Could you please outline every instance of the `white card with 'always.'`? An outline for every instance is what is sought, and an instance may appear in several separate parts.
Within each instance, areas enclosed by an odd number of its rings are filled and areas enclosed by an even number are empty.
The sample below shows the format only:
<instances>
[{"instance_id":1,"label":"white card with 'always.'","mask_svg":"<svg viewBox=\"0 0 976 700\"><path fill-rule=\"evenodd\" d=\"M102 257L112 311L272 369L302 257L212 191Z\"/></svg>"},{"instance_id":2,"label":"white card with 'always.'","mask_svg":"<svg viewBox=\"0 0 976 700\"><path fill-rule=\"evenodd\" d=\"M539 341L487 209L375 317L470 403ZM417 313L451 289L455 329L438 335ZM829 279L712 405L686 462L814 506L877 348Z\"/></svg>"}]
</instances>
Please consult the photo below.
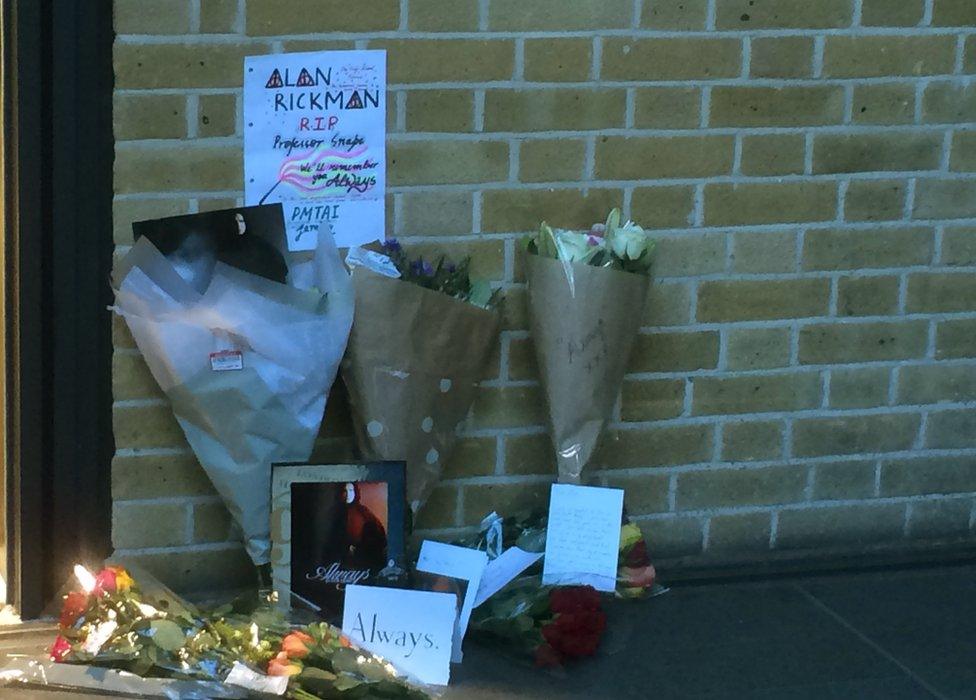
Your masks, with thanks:
<instances>
[{"instance_id":1,"label":"white card with 'always.'","mask_svg":"<svg viewBox=\"0 0 976 700\"><path fill-rule=\"evenodd\" d=\"M489 562L485 569L474 603L474 607L478 607L486 601L530 566L542 558L543 553L529 552L514 546L506 550L499 556Z\"/></svg>"},{"instance_id":2,"label":"white card with 'always.'","mask_svg":"<svg viewBox=\"0 0 976 700\"><path fill-rule=\"evenodd\" d=\"M391 662L394 666L423 683L446 686L449 681L452 644L457 613L456 596L452 594L368 586L348 585L345 590L342 631L359 645Z\"/></svg>"},{"instance_id":3,"label":"white card with 'always.'","mask_svg":"<svg viewBox=\"0 0 976 700\"><path fill-rule=\"evenodd\" d=\"M465 634L484 570L488 562L487 554L483 551L428 540L423 542L418 559L417 570L467 581L460 610L454 639L452 659L456 664L462 661L462 641Z\"/></svg>"},{"instance_id":4,"label":"white card with 'always.'","mask_svg":"<svg viewBox=\"0 0 976 700\"><path fill-rule=\"evenodd\" d=\"M544 585L591 585L598 590L609 592L615 591L624 495L623 490L562 484L553 484L551 492L543 578Z\"/></svg>"}]
</instances>

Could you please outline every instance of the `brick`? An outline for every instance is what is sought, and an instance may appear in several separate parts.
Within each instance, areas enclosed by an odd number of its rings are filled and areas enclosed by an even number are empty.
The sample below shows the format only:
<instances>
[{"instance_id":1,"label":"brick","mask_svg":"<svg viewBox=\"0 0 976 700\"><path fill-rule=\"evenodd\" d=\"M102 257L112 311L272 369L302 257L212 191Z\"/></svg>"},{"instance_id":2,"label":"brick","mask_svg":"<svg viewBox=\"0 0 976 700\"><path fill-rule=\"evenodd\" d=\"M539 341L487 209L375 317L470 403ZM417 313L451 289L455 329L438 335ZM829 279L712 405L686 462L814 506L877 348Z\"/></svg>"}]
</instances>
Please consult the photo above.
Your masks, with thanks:
<instances>
[{"instance_id":1,"label":"brick","mask_svg":"<svg viewBox=\"0 0 976 700\"><path fill-rule=\"evenodd\" d=\"M116 0L113 9L115 33L120 34L180 34L188 32L190 27L190 9L188 0L156 0L150 4L140 0Z\"/></svg>"},{"instance_id":2,"label":"brick","mask_svg":"<svg viewBox=\"0 0 976 700\"><path fill-rule=\"evenodd\" d=\"M624 123L626 95L623 89L596 90L575 89L518 90L490 90L485 93L485 131L526 131L587 130L622 127Z\"/></svg>"},{"instance_id":3,"label":"brick","mask_svg":"<svg viewBox=\"0 0 976 700\"><path fill-rule=\"evenodd\" d=\"M909 537L924 539L931 539L964 536L968 536L970 529L970 518L973 507L972 499L958 499L948 500L940 499L911 503L910 510L908 532Z\"/></svg>"},{"instance_id":4,"label":"brick","mask_svg":"<svg viewBox=\"0 0 976 700\"><path fill-rule=\"evenodd\" d=\"M950 166L951 170L959 172L976 172L976 133L972 132L956 132L953 137L952 145Z\"/></svg>"},{"instance_id":5,"label":"brick","mask_svg":"<svg viewBox=\"0 0 976 700\"><path fill-rule=\"evenodd\" d=\"M202 593L212 597L216 583L221 590L241 590L253 585L255 572L253 563L241 545L228 546L224 548L147 554L133 554L115 555L112 559L122 565L130 564L144 568L166 586L181 594Z\"/></svg>"},{"instance_id":6,"label":"brick","mask_svg":"<svg viewBox=\"0 0 976 700\"><path fill-rule=\"evenodd\" d=\"M831 270L896 267L928 264L932 259L934 243L932 230L924 227L906 228L848 229L821 229L809 231L805 234L802 255L802 267L806 270Z\"/></svg>"},{"instance_id":7,"label":"brick","mask_svg":"<svg viewBox=\"0 0 976 700\"><path fill-rule=\"evenodd\" d=\"M861 20L861 26L915 26L919 24L923 16L924 10L924 0L899 0L899 2L892 2L888 0L863 0Z\"/></svg>"},{"instance_id":8,"label":"brick","mask_svg":"<svg viewBox=\"0 0 976 700\"><path fill-rule=\"evenodd\" d=\"M846 193L845 202L844 218L849 221L872 221L895 220L903 218L905 207L905 200L907 184L904 180L856 180L850 182Z\"/></svg>"},{"instance_id":9,"label":"brick","mask_svg":"<svg viewBox=\"0 0 976 700\"><path fill-rule=\"evenodd\" d=\"M477 0L411 0L408 15L408 27L410 31L433 32L458 32L477 31L479 26L479 4Z\"/></svg>"},{"instance_id":10,"label":"brick","mask_svg":"<svg viewBox=\"0 0 976 700\"><path fill-rule=\"evenodd\" d=\"M396 30L400 20L400 4L398 0L365 0L357 6L355 12L350 12L348 6L337 0L318 0L312 13L305 0L248 0L246 7L246 31L248 35L267 36L299 34Z\"/></svg>"},{"instance_id":11,"label":"brick","mask_svg":"<svg viewBox=\"0 0 976 700\"><path fill-rule=\"evenodd\" d=\"M620 179L643 180L654 179L703 177L730 173L733 159L734 139L730 136L633 137L604 136L597 141L595 176L599 179L616 180Z\"/></svg>"},{"instance_id":12,"label":"brick","mask_svg":"<svg viewBox=\"0 0 976 700\"><path fill-rule=\"evenodd\" d=\"M703 520L697 517L683 517L669 516L662 519L643 520L638 522L652 557L656 561L696 555L701 553L703 545Z\"/></svg>"},{"instance_id":13,"label":"brick","mask_svg":"<svg viewBox=\"0 0 976 700\"><path fill-rule=\"evenodd\" d=\"M825 315L829 302L829 281L821 279L796 279L792 280L719 280L702 282L699 287L698 298L698 321L703 322L786 319Z\"/></svg>"},{"instance_id":14,"label":"brick","mask_svg":"<svg viewBox=\"0 0 976 700\"><path fill-rule=\"evenodd\" d=\"M443 479L449 479L491 475L495 473L497 444L495 438L484 438L464 437L457 442L445 465Z\"/></svg>"},{"instance_id":15,"label":"brick","mask_svg":"<svg viewBox=\"0 0 976 700\"><path fill-rule=\"evenodd\" d=\"M930 365L902 367L899 375L898 402L902 404L932 404L949 401L968 401L976 399L976 365Z\"/></svg>"},{"instance_id":16,"label":"brick","mask_svg":"<svg viewBox=\"0 0 976 700\"><path fill-rule=\"evenodd\" d=\"M678 478L676 498L676 509L683 510L790 503L802 499L806 481L806 467L788 466L780 466L756 468L716 469L681 473Z\"/></svg>"},{"instance_id":17,"label":"brick","mask_svg":"<svg viewBox=\"0 0 976 700\"><path fill-rule=\"evenodd\" d=\"M732 235L731 271L741 273L781 273L796 270L796 235L792 232L763 232L738 232Z\"/></svg>"},{"instance_id":18,"label":"brick","mask_svg":"<svg viewBox=\"0 0 976 700\"><path fill-rule=\"evenodd\" d=\"M976 447L976 411L968 409L935 412L929 413L926 432L926 448L948 449Z\"/></svg>"},{"instance_id":19,"label":"brick","mask_svg":"<svg viewBox=\"0 0 976 700\"><path fill-rule=\"evenodd\" d=\"M630 0L577 0L570 4L557 0L493 0L489 5L488 25L490 31L587 31L629 27L632 16L632 6Z\"/></svg>"},{"instance_id":20,"label":"brick","mask_svg":"<svg viewBox=\"0 0 976 700\"><path fill-rule=\"evenodd\" d=\"M876 466L873 461L837 462L818 464L814 467L814 478L811 496L813 500L828 500L865 499L873 496L875 487Z\"/></svg>"},{"instance_id":21,"label":"brick","mask_svg":"<svg viewBox=\"0 0 976 700\"><path fill-rule=\"evenodd\" d=\"M626 421L642 421L659 420L678 417L682 414L686 381L679 379L660 379L662 380L624 381L621 391L621 420Z\"/></svg>"},{"instance_id":22,"label":"brick","mask_svg":"<svg viewBox=\"0 0 976 700\"><path fill-rule=\"evenodd\" d=\"M630 359L629 372L675 372L714 368L717 364L719 351L719 334L715 331L701 331L699 332L665 332L643 333L638 336Z\"/></svg>"},{"instance_id":23,"label":"brick","mask_svg":"<svg viewBox=\"0 0 976 700\"><path fill-rule=\"evenodd\" d=\"M608 211L622 202L622 192L617 189L602 189L590 188L585 195L580 189L512 190L487 190L482 196L482 231L487 233L502 232L524 232L537 230L541 221L546 221L558 228L578 228L582 222L593 222L604 221Z\"/></svg>"},{"instance_id":24,"label":"brick","mask_svg":"<svg viewBox=\"0 0 976 700\"><path fill-rule=\"evenodd\" d=\"M480 183L507 180L509 165L509 151L507 143L492 141L403 141L388 143L388 178L391 185Z\"/></svg>"},{"instance_id":25,"label":"brick","mask_svg":"<svg viewBox=\"0 0 976 700\"><path fill-rule=\"evenodd\" d=\"M116 244L131 244L133 240L133 235L131 226L133 222L184 214L188 212L188 200L181 198L154 198L150 199L114 199L113 204L113 238Z\"/></svg>"},{"instance_id":26,"label":"brick","mask_svg":"<svg viewBox=\"0 0 976 700\"><path fill-rule=\"evenodd\" d=\"M389 40L370 40L368 48L387 49L388 80L392 84L454 81L465 82L506 80L511 78L514 70L514 42L510 40L436 39L391 39Z\"/></svg>"},{"instance_id":27,"label":"brick","mask_svg":"<svg viewBox=\"0 0 976 700\"><path fill-rule=\"evenodd\" d=\"M653 38L639 39L628 37L606 37L603 42L601 78L605 80L637 80L641 81L713 79L737 77L741 69L741 44L739 40L726 38Z\"/></svg>"},{"instance_id":28,"label":"brick","mask_svg":"<svg viewBox=\"0 0 976 700\"><path fill-rule=\"evenodd\" d=\"M186 443L183 433L176 421L169 403L155 405L127 407L114 406L113 411L113 424L116 448L184 447Z\"/></svg>"},{"instance_id":29,"label":"brick","mask_svg":"<svg viewBox=\"0 0 976 700\"><path fill-rule=\"evenodd\" d=\"M976 37L969 35L966 39L964 47L963 72L969 74L976 73Z\"/></svg>"},{"instance_id":30,"label":"brick","mask_svg":"<svg viewBox=\"0 0 976 700\"><path fill-rule=\"evenodd\" d=\"M686 283L655 282L650 288L644 310L644 326L679 326L686 325L690 320L690 290Z\"/></svg>"},{"instance_id":31,"label":"brick","mask_svg":"<svg viewBox=\"0 0 976 700\"><path fill-rule=\"evenodd\" d=\"M825 43L823 77L834 78L937 75L952 72L955 56L955 37L930 35L903 36L885 35L828 36Z\"/></svg>"},{"instance_id":32,"label":"brick","mask_svg":"<svg viewBox=\"0 0 976 700\"><path fill-rule=\"evenodd\" d=\"M705 24L707 12L707 0L656 0L644 4L641 12L640 25L643 28L666 30L701 30L705 28Z\"/></svg>"},{"instance_id":33,"label":"brick","mask_svg":"<svg viewBox=\"0 0 976 700\"><path fill-rule=\"evenodd\" d=\"M913 217L917 219L960 218L968 218L976 216L976 180L943 180L919 179L916 188Z\"/></svg>"},{"instance_id":34,"label":"brick","mask_svg":"<svg viewBox=\"0 0 976 700\"><path fill-rule=\"evenodd\" d=\"M416 515L415 524L416 529L436 529L449 528L458 526L457 512L460 489L454 486L441 484L435 487L427 501Z\"/></svg>"},{"instance_id":35,"label":"brick","mask_svg":"<svg viewBox=\"0 0 976 700\"><path fill-rule=\"evenodd\" d=\"M927 345L927 321L911 321L905 322L841 323L808 325L801 328L799 336L799 361L803 364L823 364L920 358L925 356Z\"/></svg>"},{"instance_id":36,"label":"brick","mask_svg":"<svg viewBox=\"0 0 976 700\"><path fill-rule=\"evenodd\" d=\"M556 473L556 466L554 448L547 433L538 434L505 436L505 473L509 475L529 475L542 474L546 475Z\"/></svg>"},{"instance_id":37,"label":"brick","mask_svg":"<svg viewBox=\"0 0 976 700\"><path fill-rule=\"evenodd\" d=\"M814 142L813 173L848 173L859 172L936 170L941 164L942 138L940 134L919 133L880 133L876 134L861 134L819 135Z\"/></svg>"},{"instance_id":38,"label":"brick","mask_svg":"<svg viewBox=\"0 0 976 700\"><path fill-rule=\"evenodd\" d=\"M938 322L936 333L936 359L947 359L969 357L976 357L976 319L962 319Z\"/></svg>"},{"instance_id":39,"label":"brick","mask_svg":"<svg viewBox=\"0 0 976 700\"><path fill-rule=\"evenodd\" d=\"M779 518L776 545L776 549L822 549L832 547L853 548L900 539L902 535L906 506L898 503L883 504L862 504L799 510L789 510L780 513Z\"/></svg>"},{"instance_id":40,"label":"brick","mask_svg":"<svg viewBox=\"0 0 976 700\"><path fill-rule=\"evenodd\" d=\"M719 86L712 89L709 124L716 127L731 126L749 127L766 126L798 126L835 124L843 121L844 107L844 93L840 86L789 87Z\"/></svg>"},{"instance_id":41,"label":"brick","mask_svg":"<svg viewBox=\"0 0 976 700\"><path fill-rule=\"evenodd\" d=\"M943 233L941 256L940 262L944 265L955 266L970 266L976 264L976 227L947 227Z\"/></svg>"},{"instance_id":42,"label":"brick","mask_svg":"<svg viewBox=\"0 0 976 700\"><path fill-rule=\"evenodd\" d=\"M711 518L709 527L708 552L729 552L738 553L748 551L761 551L768 550L770 546L771 515L767 513L750 513L718 515Z\"/></svg>"},{"instance_id":43,"label":"brick","mask_svg":"<svg viewBox=\"0 0 976 700\"><path fill-rule=\"evenodd\" d=\"M830 390L829 395L831 407L844 409L869 408L886 405L888 401L890 369L882 367L865 367L848 369L835 369L831 371Z\"/></svg>"},{"instance_id":44,"label":"brick","mask_svg":"<svg viewBox=\"0 0 976 700\"><path fill-rule=\"evenodd\" d=\"M752 370L788 366L790 358L790 330L786 328L733 328L728 331L727 346L727 370Z\"/></svg>"},{"instance_id":45,"label":"brick","mask_svg":"<svg viewBox=\"0 0 976 700\"><path fill-rule=\"evenodd\" d=\"M972 120L972 116L976 110L976 86L965 83L947 82L933 82L928 85L923 95L922 119L925 123L967 123Z\"/></svg>"},{"instance_id":46,"label":"brick","mask_svg":"<svg viewBox=\"0 0 976 700\"><path fill-rule=\"evenodd\" d=\"M136 344L124 320L113 313L112 318L112 336L113 346L117 348L135 348Z\"/></svg>"},{"instance_id":47,"label":"brick","mask_svg":"<svg viewBox=\"0 0 976 700\"><path fill-rule=\"evenodd\" d=\"M852 278L845 277L838 280L838 290L837 313L842 316L862 316L891 315L897 311L899 290L899 278L891 276L870 276L872 277Z\"/></svg>"},{"instance_id":48,"label":"brick","mask_svg":"<svg viewBox=\"0 0 976 700\"><path fill-rule=\"evenodd\" d=\"M548 504L551 486L547 483L487 484L464 486L462 492L464 506L462 524L466 526L479 524L485 516L493 511L511 513L540 511L544 513Z\"/></svg>"},{"instance_id":49,"label":"brick","mask_svg":"<svg viewBox=\"0 0 976 700\"><path fill-rule=\"evenodd\" d=\"M758 136L743 136L740 166L741 172L746 175L759 176L802 174L805 166L805 139L803 135L795 134L771 134Z\"/></svg>"},{"instance_id":50,"label":"brick","mask_svg":"<svg viewBox=\"0 0 976 700\"><path fill-rule=\"evenodd\" d=\"M471 426L476 429L491 428L523 427L529 425L540 425L543 421L544 415L542 394L537 386L519 386L517 387L483 387L479 389L471 418Z\"/></svg>"},{"instance_id":51,"label":"brick","mask_svg":"<svg viewBox=\"0 0 976 700\"><path fill-rule=\"evenodd\" d=\"M716 0L716 28L749 30L783 28L829 28L850 26L852 19L851 3L847 0L818 0L818 2L808 2L804 0L766 0L760 3L753 0Z\"/></svg>"},{"instance_id":52,"label":"brick","mask_svg":"<svg viewBox=\"0 0 976 700\"><path fill-rule=\"evenodd\" d=\"M203 195L197 198L199 212L218 211L242 206L242 200L235 197L210 197Z\"/></svg>"},{"instance_id":53,"label":"brick","mask_svg":"<svg viewBox=\"0 0 976 700\"><path fill-rule=\"evenodd\" d=\"M149 454L136 456L115 456L112 461L112 497L116 501L165 497L183 497L216 495L213 486L193 454L181 455L159 455Z\"/></svg>"},{"instance_id":54,"label":"brick","mask_svg":"<svg viewBox=\"0 0 976 700\"><path fill-rule=\"evenodd\" d=\"M508 378L514 380L538 380L539 376L534 342L531 338L512 338L509 346Z\"/></svg>"},{"instance_id":55,"label":"brick","mask_svg":"<svg viewBox=\"0 0 976 700\"><path fill-rule=\"evenodd\" d=\"M115 95L113 102L114 135L117 141L148 139L184 138L186 134L186 98L181 95Z\"/></svg>"},{"instance_id":56,"label":"brick","mask_svg":"<svg viewBox=\"0 0 976 700\"><path fill-rule=\"evenodd\" d=\"M655 467L699 463L710 460L712 451L712 430L710 426L692 425L657 427L640 429L607 431L591 463L591 467L620 468Z\"/></svg>"},{"instance_id":57,"label":"brick","mask_svg":"<svg viewBox=\"0 0 976 700\"><path fill-rule=\"evenodd\" d=\"M691 223L694 207L695 187L686 185L665 187L638 187L633 190L631 205L631 217L646 229L665 228L678 228L686 226Z\"/></svg>"},{"instance_id":58,"label":"brick","mask_svg":"<svg viewBox=\"0 0 976 700\"><path fill-rule=\"evenodd\" d=\"M117 400L125 400L151 398L163 398L163 393L154 379L141 355L130 353L123 353L116 351L113 355L112 382L113 398Z\"/></svg>"},{"instance_id":59,"label":"brick","mask_svg":"<svg viewBox=\"0 0 976 700\"><path fill-rule=\"evenodd\" d=\"M199 99L197 132L201 138L211 137L232 136L237 132L236 122L237 118L237 101L235 95L201 95Z\"/></svg>"},{"instance_id":60,"label":"brick","mask_svg":"<svg viewBox=\"0 0 976 700\"><path fill-rule=\"evenodd\" d=\"M911 496L927 494L944 494L970 492L976 491L976 458L971 456L963 457L939 457L897 460L883 463L881 477L881 496Z\"/></svg>"},{"instance_id":61,"label":"brick","mask_svg":"<svg viewBox=\"0 0 976 700\"><path fill-rule=\"evenodd\" d=\"M196 43L174 44L123 44L115 43L114 52L115 89L146 88L212 88L241 87L243 77L242 69L244 56L266 54L269 50L266 45L257 43L230 43L208 44Z\"/></svg>"},{"instance_id":62,"label":"brick","mask_svg":"<svg viewBox=\"0 0 976 700\"><path fill-rule=\"evenodd\" d=\"M114 178L117 193L194 190L228 190L240 188L243 177L240 149L231 147L198 147L148 148L132 145L117 145Z\"/></svg>"},{"instance_id":63,"label":"brick","mask_svg":"<svg viewBox=\"0 0 976 700\"><path fill-rule=\"evenodd\" d=\"M970 27L976 23L976 7L968 0L934 0L932 15L932 26L949 26Z\"/></svg>"},{"instance_id":64,"label":"brick","mask_svg":"<svg viewBox=\"0 0 976 700\"><path fill-rule=\"evenodd\" d=\"M701 98L699 89L691 87L650 87L635 89L634 127L641 129L686 129L695 128L699 125Z\"/></svg>"},{"instance_id":65,"label":"brick","mask_svg":"<svg viewBox=\"0 0 976 700\"><path fill-rule=\"evenodd\" d=\"M347 50L355 48L356 44L354 40L338 40L332 39L328 40L314 39L301 39L297 40L286 40L282 42L284 53L300 53L320 51L343 50Z\"/></svg>"},{"instance_id":66,"label":"brick","mask_svg":"<svg viewBox=\"0 0 976 700\"><path fill-rule=\"evenodd\" d=\"M406 130L410 132L462 132L471 131L474 126L474 94L469 90L419 90L406 92Z\"/></svg>"},{"instance_id":67,"label":"brick","mask_svg":"<svg viewBox=\"0 0 976 700\"><path fill-rule=\"evenodd\" d=\"M463 192L427 191L429 192L409 192L402 195L402 201L400 225L404 235L453 235L470 233L472 229L472 193Z\"/></svg>"},{"instance_id":68,"label":"brick","mask_svg":"<svg viewBox=\"0 0 976 700\"><path fill-rule=\"evenodd\" d=\"M113 546L118 549L177 546L188 543L187 508L184 504L148 504L144 503L128 504L116 502L113 506L112 526Z\"/></svg>"},{"instance_id":69,"label":"brick","mask_svg":"<svg viewBox=\"0 0 976 700\"><path fill-rule=\"evenodd\" d=\"M192 537L192 543L219 543L226 542L232 539L240 539L240 535L227 509L222 502L196 504L193 508Z\"/></svg>"},{"instance_id":70,"label":"brick","mask_svg":"<svg viewBox=\"0 0 976 700\"><path fill-rule=\"evenodd\" d=\"M809 409L820 405L820 379L817 373L792 373L760 376L756 375L736 377L696 377L693 382L694 386L692 410L693 415L731 415L743 413L755 413Z\"/></svg>"},{"instance_id":71,"label":"brick","mask_svg":"<svg viewBox=\"0 0 976 700\"><path fill-rule=\"evenodd\" d=\"M725 267L725 236L721 234L709 234L693 233L689 235L662 237L656 239L654 270L655 277L681 277L713 273L723 271Z\"/></svg>"},{"instance_id":72,"label":"brick","mask_svg":"<svg viewBox=\"0 0 976 700\"><path fill-rule=\"evenodd\" d=\"M608 480L607 486L611 488L620 488L625 490L627 514L631 516L667 512L669 508L669 490L670 476L666 474L644 474L636 477L616 476L611 476Z\"/></svg>"},{"instance_id":73,"label":"brick","mask_svg":"<svg viewBox=\"0 0 976 700\"><path fill-rule=\"evenodd\" d=\"M853 454L904 451L912 447L919 425L919 416L911 414L888 414L798 419L793 424L793 454L798 457L812 457Z\"/></svg>"},{"instance_id":74,"label":"brick","mask_svg":"<svg viewBox=\"0 0 976 700\"><path fill-rule=\"evenodd\" d=\"M814 42L812 37L788 36L784 37L756 37L751 40L750 77L757 78L806 78L811 76L814 50Z\"/></svg>"},{"instance_id":75,"label":"brick","mask_svg":"<svg viewBox=\"0 0 976 700\"><path fill-rule=\"evenodd\" d=\"M723 461L734 462L762 461L782 458L783 446L783 425L777 421L737 422L724 423L722 431L722 450L721 457Z\"/></svg>"},{"instance_id":76,"label":"brick","mask_svg":"<svg viewBox=\"0 0 976 700\"><path fill-rule=\"evenodd\" d=\"M922 312L959 312L976 310L976 277L970 273L922 273L909 275L906 308L909 313Z\"/></svg>"},{"instance_id":77,"label":"brick","mask_svg":"<svg viewBox=\"0 0 976 700\"><path fill-rule=\"evenodd\" d=\"M705 224L715 226L806 222L830 220L836 214L836 191L833 183L805 181L797 182L734 184L714 183L705 185Z\"/></svg>"},{"instance_id":78,"label":"brick","mask_svg":"<svg viewBox=\"0 0 976 700\"><path fill-rule=\"evenodd\" d=\"M856 124L880 124L884 125L901 124L910 124L914 122L915 108L915 86L911 83L886 83L882 84L855 85L853 96L852 122Z\"/></svg>"},{"instance_id":79,"label":"brick","mask_svg":"<svg viewBox=\"0 0 976 700\"><path fill-rule=\"evenodd\" d=\"M200 32L205 34L222 33L232 33L236 31L239 4L237 0L201 0L200 7Z\"/></svg>"},{"instance_id":80,"label":"brick","mask_svg":"<svg viewBox=\"0 0 976 700\"><path fill-rule=\"evenodd\" d=\"M527 39L524 44L524 78L529 81L542 82L560 82L565 81L578 82L588 80L591 72L593 47L592 40L588 38L547 38L543 39Z\"/></svg>"}]
</instances>

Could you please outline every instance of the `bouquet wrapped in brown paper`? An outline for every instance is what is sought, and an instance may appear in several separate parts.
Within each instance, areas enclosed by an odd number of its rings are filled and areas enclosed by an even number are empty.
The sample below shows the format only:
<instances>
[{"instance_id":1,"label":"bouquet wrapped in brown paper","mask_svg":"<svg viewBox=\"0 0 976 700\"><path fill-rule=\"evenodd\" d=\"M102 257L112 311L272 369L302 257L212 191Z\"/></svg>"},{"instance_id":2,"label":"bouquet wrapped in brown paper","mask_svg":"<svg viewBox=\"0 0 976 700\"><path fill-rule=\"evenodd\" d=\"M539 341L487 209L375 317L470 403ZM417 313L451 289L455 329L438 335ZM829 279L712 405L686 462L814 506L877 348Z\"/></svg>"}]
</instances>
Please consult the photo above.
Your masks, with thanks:
<instances>
[{"instance_id":1,"label":"bouquet wrapped in brown paper","mask_svg":"<svg viewBox=\"0 0 976 700\"><path fill-rule=\"evenodd\" d=\"M496 309L496 295L485 281L472 281L468 274L468 259L454 265L442 260L435 264L419 259L410 261L395 239L384 243L382 253L354 250L347 261L356 266L352 277L356 302L354 322L341 373L348 390L358 447L365 458L407 461L407 498L415 513L430 494L455 443L457 430L470 408L499 333L500 319Z\"/></svg>"},{"instance_id":2,"label":"bouquet wrapped in brown paper","mask_svg":"<svg viewBox=\"0 0 976 700\"><path fill-rule=\"evenodd\" d=\"M605 225L596 225L588 234L553 229L544 223L539 233L524 240L530 327L548 410L549 424L560 482L579 483L584 468L591 458L603 430L611 415L642 318L648 287L653 243L640 227L630 222L620 226L620 212L614 209Z\"/></svg>"}]
</instances>

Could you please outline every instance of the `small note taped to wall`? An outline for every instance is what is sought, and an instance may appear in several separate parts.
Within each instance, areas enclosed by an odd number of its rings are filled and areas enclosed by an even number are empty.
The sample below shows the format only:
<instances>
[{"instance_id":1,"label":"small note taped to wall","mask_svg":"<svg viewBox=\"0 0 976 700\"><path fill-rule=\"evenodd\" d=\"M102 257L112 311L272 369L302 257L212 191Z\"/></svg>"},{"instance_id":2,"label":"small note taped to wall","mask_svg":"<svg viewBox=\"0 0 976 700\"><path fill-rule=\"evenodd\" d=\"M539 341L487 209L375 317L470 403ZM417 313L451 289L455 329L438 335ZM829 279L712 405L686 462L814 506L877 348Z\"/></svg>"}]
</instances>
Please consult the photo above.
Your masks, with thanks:
<instances>
[{"instance_id":1,"label":"small note taped to wall","mask_svg":"<svg viewBox=\"0 0 976 700\"><path fill-rule=\"evenodd\" d=\"M624 494L623 490L562 484L553 484L551 492L543 577L543 583L547 585L591 585L598 590L611 592L615 589Z\"/></svg>"}]
</instances>

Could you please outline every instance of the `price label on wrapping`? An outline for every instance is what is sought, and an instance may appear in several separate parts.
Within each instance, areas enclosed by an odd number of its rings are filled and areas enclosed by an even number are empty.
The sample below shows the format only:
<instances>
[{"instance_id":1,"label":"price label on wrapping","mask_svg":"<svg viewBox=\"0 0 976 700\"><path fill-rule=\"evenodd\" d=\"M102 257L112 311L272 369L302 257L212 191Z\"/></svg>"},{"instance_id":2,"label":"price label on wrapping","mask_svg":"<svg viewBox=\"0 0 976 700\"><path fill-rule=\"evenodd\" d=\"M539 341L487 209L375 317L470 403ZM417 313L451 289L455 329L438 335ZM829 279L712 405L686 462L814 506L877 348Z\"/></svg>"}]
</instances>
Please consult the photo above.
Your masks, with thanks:
<instances>
[{"instance_id":1,"label":"price label on wrapping","mask_svg":"<svg viewBox=\"0 0 976 700\"><path fill-rule=\"evenodd\" d=\"M226 350L209 354L212 371L231 371L243 369L243 356L241 351L235 350Z\"/></svg>"}]
</instances>

